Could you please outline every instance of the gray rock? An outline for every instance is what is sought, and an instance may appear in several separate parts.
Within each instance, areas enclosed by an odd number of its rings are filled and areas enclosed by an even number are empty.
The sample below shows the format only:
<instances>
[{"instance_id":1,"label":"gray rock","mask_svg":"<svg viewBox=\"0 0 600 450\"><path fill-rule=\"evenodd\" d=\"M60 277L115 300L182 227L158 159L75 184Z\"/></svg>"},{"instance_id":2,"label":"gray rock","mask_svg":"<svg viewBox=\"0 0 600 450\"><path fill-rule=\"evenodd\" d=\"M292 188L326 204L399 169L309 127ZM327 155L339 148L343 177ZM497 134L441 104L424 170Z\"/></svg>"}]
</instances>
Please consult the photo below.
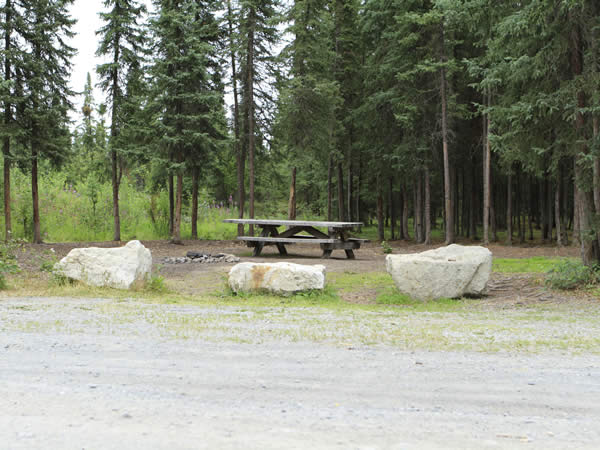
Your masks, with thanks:
<instances>
[{"instance_id":1,"label":"gray rock","mask_svg":"<svg viewBox=\"0 0 600 450\"><path fill-rule=\"evenodd\" d=\"M135 283L144 281L150 278L152 262L151 252L138 241L134 240L119 248L98 248L94 247L74 249L55 266L55 273L73 279L81 281L89 285L122 289L130 289Z\"/></svg>"},{"instance_id":2,"label":"gray rock","mask_svg":"<svg viewBox=\"0 0 600 450\"><path fill-rule=\"evenodd\" d=\"M445 247L416 254L398 255L387 255L386 260L386 269L391 275L396 285L401 292L417 299L423 300L441 298L455 298L467 295L480 295L484 293L491 273L492 265L492 253L486 248L478 246L464 246L453 244Z\"/></svg>"},{"instance_id":3,"label":"gray rock","mask_svg":"<svg viewBox=\"0 0 600 450\"><path fill-rule=\"evenodd\" d=\"M309 266L284 262L276 263L251 263L247 262L237 264L229 271L229 285L234 292L265 291L284 295L307 290L323 290L325 285L325 266L321 265Z\"/></svg>"}]
</instances>

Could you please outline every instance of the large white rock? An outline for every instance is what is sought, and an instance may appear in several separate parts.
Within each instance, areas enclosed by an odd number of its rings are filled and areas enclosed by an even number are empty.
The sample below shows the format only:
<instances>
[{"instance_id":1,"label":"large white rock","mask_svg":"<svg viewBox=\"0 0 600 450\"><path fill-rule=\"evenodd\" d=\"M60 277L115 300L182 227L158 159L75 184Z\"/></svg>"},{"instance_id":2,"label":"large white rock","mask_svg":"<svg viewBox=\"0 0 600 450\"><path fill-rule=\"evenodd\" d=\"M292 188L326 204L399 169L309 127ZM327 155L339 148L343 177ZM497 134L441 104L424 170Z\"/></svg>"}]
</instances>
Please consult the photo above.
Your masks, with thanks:
<instances>
[{"instance_id":1,"label":"large white rock","mask_svg":"<svg viewBox=\"0 0 600 450\"><path fill-rule=\"evenodd\" d=\"M122 289L130 289L134 283L146 281L151 275L152 259L150 250L145 247L139 241L135 240L127 243L124 247L116 248L99 248L95 247L74 249L55 266L55 273L59 274L72 279L79 280L89 285Z\"/></svg>"},{"instance_id":2,"label":"large white rock","mask_svg":"<svg viewBox=\"0 0 600 450\"><path fill-rule=\"evenodd\" d=\"M423 300L441 298L456 298L467 294L478 295L485 293L486 288L492 269L492 253L486 248L479 246L464 246L453 244L448 246L416 254L396 255L387 255L386 260L386 267L400 291L416 299Z\"/></svg>"},{"instance_id":3,"label":"large white rock","mask_svg":"<svg viewBox=\"0 0 600 450\"><path fill-rule=\"evenodd\" d=\"M295 292L318 289L322 290L325 285L325 266L321 265L309 266L285 262L273 263L254 263L246 262L237 264L229 271L229 286L234 292L267 291L278 294L291 294Z\"/></svg>"}]
</instances>

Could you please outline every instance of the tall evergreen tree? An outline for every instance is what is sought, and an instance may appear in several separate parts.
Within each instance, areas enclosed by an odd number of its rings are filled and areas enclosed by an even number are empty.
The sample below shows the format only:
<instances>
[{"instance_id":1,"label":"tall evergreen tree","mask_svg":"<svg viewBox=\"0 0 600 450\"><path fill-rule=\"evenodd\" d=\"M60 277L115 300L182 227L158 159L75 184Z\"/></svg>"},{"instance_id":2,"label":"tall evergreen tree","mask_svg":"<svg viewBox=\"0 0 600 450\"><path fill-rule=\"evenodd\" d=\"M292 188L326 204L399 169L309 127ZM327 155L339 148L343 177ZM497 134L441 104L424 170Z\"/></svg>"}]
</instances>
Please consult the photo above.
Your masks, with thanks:
<instances>
[{"instance_id":1,"label":"tall evergreen tree","mask_svg":"<svg viewBox=\"0 0 600 450\"><path fill-rule=\"evenodd\" d=\"M72 57L75 53L74 49L66 44L66 40L75 34L70 30L76 22L67 13L72 0L42 0L22 5L25 22L29 25L23 36L30 50L23 61L22 77L24 101L16 118L24 131L21 142L30 149L32 199L33 207L33 243L42 243L39 207L38 174L38 163L40 158L46 158L56 165L66 157L65 150L69 148L70 136L67 113L71 108L70 98L73 94L68 85Z\"/></svg>"},{"instance_id":2,"label":"tall evergreen tree","mask_svg":"<svg viewBox=\"0 0 600 450\"><path fill-rule=\"evenodd\" d=\"M121 237L119 206L119 186L122 173L119 173L119 159L118 136L123 125L121 115L121 110L123 103L126 76L131 67L140 64L140 58L142 57L145 37L140 22L146 11L145 6L140 4L137 0L104 0L104 7L110 11L99 13L105 25L96 32L101 38L96 54L108 58L110 62L99 65L97 71L100 78L100 86L107 95L111 111L110 142L113 201L114 232L113 240L119 241Z\"/></svg>"},{"instance_id":3,"label":"tall evergreen tree","mask_svg":"<svg viewBox=\"0 0 600 450\"><path fill-rule=\"evenodd\" d=\"M219 3L184 0L163 0L156 2L157 16L153 21L153 31L158 43L154 53L160 55L155 61L151 71L153 79L151 109L156 112L155 118L159 139L159 145L164 149L163 155L173 155L171 166L177 176L174 223L171 239L172 243L180 244L183 195L183 178L186 168L194 168L194 182L198 183L196 170L207 153L219 146L219 141L223 139L224 117L223 90L220 84L220 69L215 63L215 46L219 28L214 16Z\"/></svg>"}]
</instances>

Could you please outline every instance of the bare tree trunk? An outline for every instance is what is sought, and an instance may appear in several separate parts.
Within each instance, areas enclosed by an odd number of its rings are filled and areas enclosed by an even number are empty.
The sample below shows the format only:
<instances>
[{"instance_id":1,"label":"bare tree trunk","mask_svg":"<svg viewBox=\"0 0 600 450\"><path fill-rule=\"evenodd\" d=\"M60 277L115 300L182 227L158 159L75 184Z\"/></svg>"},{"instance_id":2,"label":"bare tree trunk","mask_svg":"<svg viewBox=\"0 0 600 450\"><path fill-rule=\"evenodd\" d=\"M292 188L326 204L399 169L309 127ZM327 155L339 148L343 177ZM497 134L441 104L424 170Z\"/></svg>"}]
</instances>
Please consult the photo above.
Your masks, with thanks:
<instances>
[{"instance_id":1,"label":"bare tree trunk","mask_svg":"<svg viewBox=\"0 0 600 450\"><path fill-rule=\"evenodd\" d=\"M409 215L409 208L407 190L406 186L404 186L402 192L403 203L402 214L402 228L403 232L402 235L402 239L409 240L410 238L408 223Z\"/></svg>"},{"instance_id":2,"label":"bare tree trunk","mask_svg":"<svg viewBox=\"0 0 600 450\"><path fill-rule=\"evenodd\" d=\"M199 180L199 169L195 166L192 170L192 203L191 234L192 239L198 239L197 227L198 217L198 202Z\"/></svg>"},{"instance_id":3,"label":"bare tree trunk","mask_svg":"<svg viewBox=\"0 0 600 450\"><path fill-rule=\"evenodd\" d=\"M422 222L423 216L423 184L421 176L420 171L416 177L415 182L415 200L414 211L415 219L414 217L415 227L415 241L418 243L422 243L424 239L423 234L423 226Z\"/></svg>"},{"instance_id":4,"label":"bare tree trunk","mask_svg":"<svg viewBox=\"0 0 600 450\"><path fill-rule=\"evenodd\" d=\"M581 257L584 265L589 266L600 259L598 252L598 243L596 234L592 230L592 225L591 214L593 211L593 198L590 193L591 203L587 192L582 188L585 175L583 166L577 162L586 158L588 150L585 144L581 144L581 149L575 159L575 182L578 188L579 220L581 248ZM583 49L581 31L579 24L571 17L571 66L575 77L580 76L583 72L583 58L582 60ZM585 119L581 111L586 105L586 96L584 90L577 92L577 102L578 110L576 114L575 127L577 139L582 139L585 132Z\"/></svg>"},{"instance_id":5,"label":"bare tree trunk","mask_svg":"<svg viewBox=\"0 0 600 450\"><path fill-rule=\"evenodd\" d=\"M292 172L289 201L288 206L288 220L296 220L296 167L293 167Z\"/></svg>"},{"instance_id":6,"label":"bare tree trunk","mask_svg":"<svg viewBox=\"0 0 600 450\"><path fill-rule=\"evenodd\" d=\"M345 214L344 205L344 194L343 171L343 166L342 162L338 162L338 202L338 219L340 222L344 222L344 212Z\"/></svg>"},{"instance_id":7,"label":"bare tree trunk","mask_svg":"<svg viewBox=\"0 0 600 450\"><path fill-rule=\"evenodd\" d=\"M426 166L424 170L424 195L425 199L424 210L424 225L425 229L424 238L424 245L431 245L431 200L430 177L429 168Z\"/></svg>"},{"instance_id":8,"label":"bare tree trunk","mask_svg":"<svg viewBox=\"0 0 600 450\"><path fill-rule=\"evenodd\" d=\"M560 162L558 167L558 179L556 184L555 199L555 212L556 232L557 246L564 246L563 240L561 218L561 194L562 196L561 187L562 185L561 178Z\"/></svg>"},{"instance_id":9,"label":"bare tree trunk","mask_svg":"<svg viewBox=\"0 0 600 450\"><path fill-rule=\"evenodd\" d=\"M394 240L396 236L395 233L395 227L396 217L394 204L393 187L393 177L389 176L389 196L390 202L389 200L390 216L390 240Z\"/></svg>"},{"instance_id":10,"label":"bare tree trunk","mask_svg":"<svg viewBox=\"0 0 600 450\"><path fill-rule=\"evenodd\" d=\"M353 168L352 161L351 158L348 165L347 182L347 207L346 216L348 221L352 221L352 212L353 204L352 200L353 186Z\"/></svg>"},{"instance_id":11,"label":"bare tree trunk","mask_svg":"<svg viewBox=\"0 0 600 450\"><path fill-rule=\"evenodd\" d=\"M254 47L256 16L256 11L254 6L252 6L249 13L248 22L247 64L246 66L247 74L247 102L248 144L249 166L249 218L254 219L255 207L254 202L255 198L255 115L254 92L254 84L255 80L254 75ZM254 228L251 224L249 227L249 234L254 236Z\"/></svg>"},{"instance_id":12,"label":"bare tree trunk","mask_svg":"<svg viewBox=\"0 0 600 450\"><path fill-rule=\"evenodd\" d=\"M454 242L454 215L453 206L451 198L451 191L450 168L448 141L447 116L447 87L445 66L444 65L446 61L443 23L441 26L441 62L442 66L440 70L440 82L441 104L442 113L441 114L442 131L443 153L444 175L444 193L446 220L446 225L445 229L446 233L445 243L448 245Z\"/></svg>"},{"instance_id":13,"label":"bare tree trunk","mask_svg":"<svg viewBox=\"0 0 600 450\"><path fill-rule=\"evenodd\" d=\"M31 182L33 210L33 243L39 244L42 243L39 209L38 175L38 156L37 149L34 147L37 145L32 143L32 174Z\"/></svg>"},{"instance_id":14,"label":"bare tree trunk","mask_svg":"<svg viewBox=\"0 0 600 450\"><path fill-rule=\"evenodd\" d=\"M491 119L488 111L488 113L484 115L483 123L484 137L483 175L483 205L483 245L489 245L489 228L490 220L491 198L491 145L489 137L489 132L491 124ZM490 107L491 99L491 95L488 88L487 99L487 106Z\"/></svg>"},{"instance_id":15,"label":"bare tree trunk","mask_svg":"<svg viewBox=\"0 0 600 450\"><path fill-rule=\"evenodd\" d=\"M175 215L174 220L173 233L171 239L171 243L176 244L182 244L181 237L181 224L182 202L183 180L183 175L179 172L176 177L177 180L176 187Z\"/></svg>"},{"instance_id":16,"label":"bare tree trunk","mask_svg":"<svg viewBox=\"0 0 600 450\"><path fill-rule=\"evenodd\" d=\"M513 233L512 220L513 219L512 214L512 175L509 171L507 183L507 207L506 212L507 230L506 245L512 245L512 237Z\"/></svg>"},{"instance_id":17,"label":"bare tree trunk","mask_svg":"<svg viewBox=\"0 0 600 450\"><path fill-rule=\"evenodd\" d=\"M232 76L234 107L233 113L234 135L234 148L236 156L237 182L238 218L242 219L244 215L245 193L245 161L246 157L243 144L241 145L240 132L239 105L237 79L237 70L235 50L233 35L233 28L231 0L227 0L228 16L228 26L230 50L230 56L232 71ZM238 236L244 236L244 224L238 224Z\"/></svg>"},{"instance_id":18,"label":"bare tree trunk","mask_svg":"<svg viewBox=\"0 0 600 450\"><path fill-rule=\"evenodd\" d=\"M360 192L362 179L361 178L362 171L361 170L361 155L359 151L359 160L357 178L355 197L355 212L356 222L361 222L360 201Z\"/></svg>"},{"instance_id":19,"label":"bare tree trunk","mask_svg":"<svg viewBox=\"0 0 600 450\"><path fill-rule=\"evenodd\" d=\"M169 236L172 236L174 231L174 226L175 204L175 191L173 177L172 173L169 173L168 178L168 184L169 206Z\"/></svg>"},{"instance_id":20,"label":"bare tree trunk","mask_svg":"<svg viewBox=\"0 0 600 450\"><path fill-rule=\"evenodd\" d=\"M10 138L7 134L3 141L3 160L4 166L3 170L4 192L4 207L5 229L5 241L11 240L12 234L11 207L11 179L10 175L11 163ZM5 64L4 71L5 81L10 82L11 78L11 68L10 59L8 55L10 51L11 43L12 20L11 16L12 8L12 0L6 0L5 7L5 49L6 55L4 59ZM12 121L11 105L8 99L4 102L4 124L7 129Z\"/></svg>"},{"instance_id":21,"label":"bare tree trunk","mask_svg":"<svg viewBox=\"0 0 600 450\"><path fill-rule=\"evenodd\" d=\"M377 183L377 210L378 232L378 239L381 241L385 240L384 229L384 225L383 198L383 194L380 180Z\"/></svg>"},{"instance_id":22,"label":"bare tree trunk","mask_svg":"<svg viewBox=\"0 0 600 450\"><path fill-rule=\"evenodd\" d=\"M329 154L328 169L328 194L327 211L327 215L328 221L333 221L333 157L332 153Z\"/></svg>"}]
</instances>

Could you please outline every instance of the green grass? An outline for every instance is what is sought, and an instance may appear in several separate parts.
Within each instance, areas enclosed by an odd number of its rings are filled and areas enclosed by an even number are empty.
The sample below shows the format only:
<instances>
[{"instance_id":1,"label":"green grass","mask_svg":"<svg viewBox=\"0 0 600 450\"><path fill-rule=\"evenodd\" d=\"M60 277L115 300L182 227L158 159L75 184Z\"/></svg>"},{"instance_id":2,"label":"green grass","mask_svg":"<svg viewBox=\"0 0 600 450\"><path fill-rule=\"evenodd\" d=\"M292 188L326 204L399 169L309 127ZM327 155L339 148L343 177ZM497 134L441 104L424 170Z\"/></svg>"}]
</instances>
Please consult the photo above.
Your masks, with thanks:
<instances>
[{"instance_id":1,"label":"green grass","mask_svg":"<svg viewBox=\"0 0 600 450\"><path fill-rule=\"evenodd\" d=\"M493 271L501 273L545 273L554 268L562 262L568 259L574 260L577 258L551 258L540 256L536 257L526 258L495 258L493 261Z\"/></svg>"}]
</instances>

